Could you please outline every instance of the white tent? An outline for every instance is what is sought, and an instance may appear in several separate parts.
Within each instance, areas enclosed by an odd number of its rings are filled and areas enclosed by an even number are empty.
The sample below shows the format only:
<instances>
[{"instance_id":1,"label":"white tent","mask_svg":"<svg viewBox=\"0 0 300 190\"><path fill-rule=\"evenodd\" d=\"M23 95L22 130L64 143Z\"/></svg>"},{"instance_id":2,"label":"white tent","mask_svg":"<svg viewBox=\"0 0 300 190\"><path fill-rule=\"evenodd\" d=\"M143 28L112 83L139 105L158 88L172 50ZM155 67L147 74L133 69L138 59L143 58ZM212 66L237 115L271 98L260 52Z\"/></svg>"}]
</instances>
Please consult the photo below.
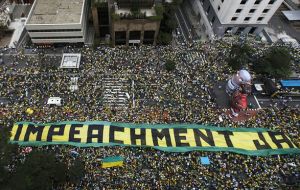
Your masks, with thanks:
<instances>
[{"instance_id":1,"label":"white tent","mask_svg":"<svg viewBox=\"0 0 300 190\"><path fill-rule=\"evenodd\" d=\"M48 105L54 105L61 106L62 104L62 99L59 97L50 97L47 102Z\"/></svg>"},{"instance_id":2,"label":"white tent","mask_svg":"<svg viewBox=\"0 0 300 190\"><path fill-rule=\"evenodd\" d=\"M76 68L78 69L80 64L81 56L81 54L80 53L74 54L76 53L64 53L63 56L61 63L60 69L61 68L65 68L69 69L70 68Z\"/></svg>"},{"instance_id":3,"label":"white tent","mask_svg":"<svg viewBox=\"0 0 300 190\"><path fill-rule=\"evenodd\" d=\"M254 84L255 89L260 92L263 91L263 87L262 89L263 84Z\"/></svg>"},{"instance_id":4,"label":"white tent","mask_svg":"<svg viewBox=\"0 0 300 190\"><path fill-rule=\"evenodd\" d=\"M71 77L70 85L69 89L73 92L77 90L78 90L78 78L80 77Z\"/></svg>"}]
</instances>

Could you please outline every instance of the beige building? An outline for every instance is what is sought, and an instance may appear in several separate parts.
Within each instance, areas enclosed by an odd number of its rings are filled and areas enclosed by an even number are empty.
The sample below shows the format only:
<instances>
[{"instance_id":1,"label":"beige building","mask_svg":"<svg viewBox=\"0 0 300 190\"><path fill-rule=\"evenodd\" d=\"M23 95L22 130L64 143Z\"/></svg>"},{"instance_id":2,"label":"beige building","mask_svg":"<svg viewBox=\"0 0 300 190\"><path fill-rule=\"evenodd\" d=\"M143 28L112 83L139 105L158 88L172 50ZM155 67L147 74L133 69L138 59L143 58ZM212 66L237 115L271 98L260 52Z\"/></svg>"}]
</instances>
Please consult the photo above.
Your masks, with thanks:
<instances>
[{"instance_id":1,"label":"beige building","mask_svg":"<svg viewBox=\"0 0 300 190\"><path fill-rule=\"evenodd\" d=\"M85 43L86 37L88 8L87 4L87 0L35 0L35 1L32 7L25 25L27 31L33 43L42 44L67 43Z\"/></svg>"}]
</instances>

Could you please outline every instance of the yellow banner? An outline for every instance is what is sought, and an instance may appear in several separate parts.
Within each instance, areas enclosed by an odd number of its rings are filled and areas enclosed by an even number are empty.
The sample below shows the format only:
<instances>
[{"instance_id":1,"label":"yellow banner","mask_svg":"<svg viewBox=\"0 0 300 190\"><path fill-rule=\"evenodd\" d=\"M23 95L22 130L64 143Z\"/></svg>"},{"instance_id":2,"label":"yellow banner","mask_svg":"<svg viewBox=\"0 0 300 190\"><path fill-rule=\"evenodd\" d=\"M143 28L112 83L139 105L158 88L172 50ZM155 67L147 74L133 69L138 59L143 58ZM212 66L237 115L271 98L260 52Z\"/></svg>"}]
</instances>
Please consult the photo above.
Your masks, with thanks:
<instances>
[{"instance_id":1,"label":"yellow banner","mask_svg":"<svg viewBox=\"0 0 300 190\"><path fill-rule=\"evenodd\" d=\"M79 146L104 146L111 145L134 146L145 146L154 147L161 150L177 152L182 152L196 150L219 151L228 151L245 154L254 155L286 154L293 153L300 153L300 151L292 141L283 133L275 131L270 131L266 129L230 128L220 128L211 126L195 125L185 124L187 125L142 125L123 123L113 123L97 121L93 122L66 122L45 124L23 123L17 123L13 126L12 131L11 142L23 145L69 144Z\"/></svg>"}]
</instances>

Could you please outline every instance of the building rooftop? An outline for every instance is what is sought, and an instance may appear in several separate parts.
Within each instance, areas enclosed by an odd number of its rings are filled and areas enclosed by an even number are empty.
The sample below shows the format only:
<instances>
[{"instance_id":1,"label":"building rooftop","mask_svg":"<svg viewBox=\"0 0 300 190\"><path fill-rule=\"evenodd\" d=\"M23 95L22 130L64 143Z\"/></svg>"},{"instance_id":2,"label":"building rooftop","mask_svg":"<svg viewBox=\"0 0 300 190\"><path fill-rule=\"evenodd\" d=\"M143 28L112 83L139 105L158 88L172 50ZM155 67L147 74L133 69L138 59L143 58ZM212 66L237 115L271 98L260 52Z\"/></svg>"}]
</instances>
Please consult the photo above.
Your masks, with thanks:
<instances>
[{"instance_id":1,"label":"building rooftop","mask_svg":"<svg viewBox=\"0 0 300 190\"><path fill-rule=\"evenodd\" d=\"M33 6L32 14L31 15L27 24L55 24L76 23L80 23L81 16L82 12L82 8L85 0L35 0L35 6Z\"/></svg>"},{"instance_id":2,"label":"building rooftop","mask_svg":"<svg viewBox=\"0 0 300 190\"><path fill-rule=\"evenodd\" d=\"M300 10L295 10L291 11L282 11L283 15L290 21L300 21Z\"/></svg>"},{"instance_id":3,"label":"building rooftop","mask_svg":"<svg viewBox=\"0 0 300 190\"><path fill-rule=\"evenodd\" d=\"M154 7L146 9L140 9L140 13L145 14L146 17L155 16L156 16L156 13ZM132 14L131 10L128 8L119 8L115 10L115 13L119 15L123 14L124 15L128 14Z\"/></svg>"}]
</instances>

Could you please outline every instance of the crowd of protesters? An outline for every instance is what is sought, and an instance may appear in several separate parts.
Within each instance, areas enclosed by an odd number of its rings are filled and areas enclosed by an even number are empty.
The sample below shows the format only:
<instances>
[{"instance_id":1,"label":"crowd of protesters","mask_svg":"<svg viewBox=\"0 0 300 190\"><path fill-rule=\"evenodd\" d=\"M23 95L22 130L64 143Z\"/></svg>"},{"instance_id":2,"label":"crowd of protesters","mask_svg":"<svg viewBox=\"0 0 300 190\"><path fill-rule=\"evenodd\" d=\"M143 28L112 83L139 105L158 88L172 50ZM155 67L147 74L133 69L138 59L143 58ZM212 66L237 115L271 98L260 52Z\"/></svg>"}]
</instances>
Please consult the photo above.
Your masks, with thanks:
<instances>
[{"instance_id":1,"label":"crowd of protesters","mask_svg":"<svg viewBox=\"0 0 300 190\"><path fill-rule=\"evenodd\" d=\"M170 46L154 47L150 46L132 47L99 47L95 49L88 47L77 48L69 47L64 48L65 53L81 53L82 57L79 69L60 69L62 54L54 51L46 53L41 49L32 50L28 55L24 50L10 56L10 62L0 67L0 97L7 97L7 102L2 104L0 118L6 127L11 127L16 121L49 122L56 122L69 120L78 121L88 121L93 120L141 123L189 123L206 124L224 127L243 127L254 128L259 127L282 131L289 136L296 145L300 147L300 112L298 106L273 106L259 110L257 114L249 120L241 122L233 122L216 103L216 97L213 92L214 87L220 82L228 80L235 71L228 67L226 59L233 41L238 39L225 39L212 42L200 43L190 47L180 46L174 47ZM226 152L208 152L170 153L148 148L116 147L80 148L68 146L56 145L36 148L51 151L55 151L65 159L75 159L70 154L71 149L77 151L84 161L87 172L81 183L73 186L69 184L64 188L102 189L161 189L238 189L251 188L274 189L299 187L300 175L300 162L299 155L286 155L262 157L240 155ZM103 103L103 84L102 79L106 77L117 78L125 78L129 85L121 87L131 96L126 105L118 106L107 105ZM124 166L119 168L101 169L99 159L108 156L120 155L125 158ZM46 104L49 97L62 97L64 106L50 106ZM79 77L78 82L79 89L75 92L70 91L70 81L73 76ZM176 62L176 70L168 72L164 67L166 59ZM198 163L198 156L208 156L211 161L211 165L205 166ZM248 40L251 45L262 51L267 46L254 40ZM300 50L292 50L292 55L295 62L300 60ZM30 115L24 111L29 107L35 112ZM292 69L299 70L299 63Z\"/></svg>"}]
</instances>

